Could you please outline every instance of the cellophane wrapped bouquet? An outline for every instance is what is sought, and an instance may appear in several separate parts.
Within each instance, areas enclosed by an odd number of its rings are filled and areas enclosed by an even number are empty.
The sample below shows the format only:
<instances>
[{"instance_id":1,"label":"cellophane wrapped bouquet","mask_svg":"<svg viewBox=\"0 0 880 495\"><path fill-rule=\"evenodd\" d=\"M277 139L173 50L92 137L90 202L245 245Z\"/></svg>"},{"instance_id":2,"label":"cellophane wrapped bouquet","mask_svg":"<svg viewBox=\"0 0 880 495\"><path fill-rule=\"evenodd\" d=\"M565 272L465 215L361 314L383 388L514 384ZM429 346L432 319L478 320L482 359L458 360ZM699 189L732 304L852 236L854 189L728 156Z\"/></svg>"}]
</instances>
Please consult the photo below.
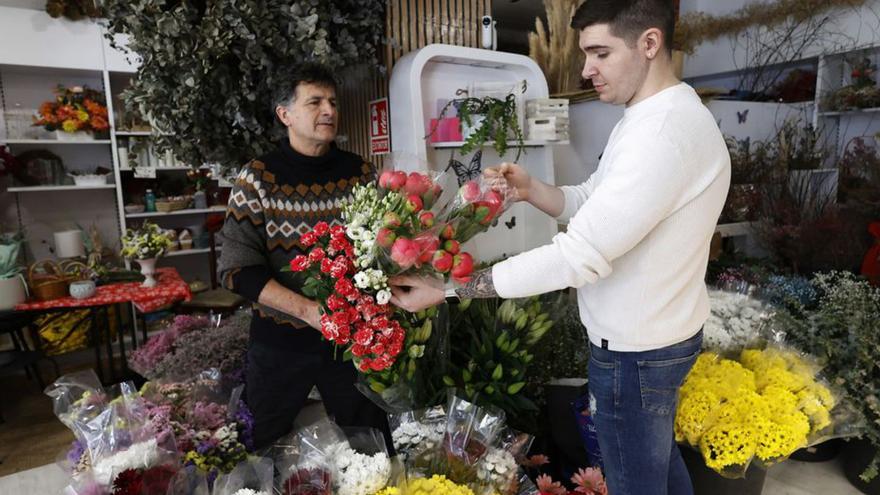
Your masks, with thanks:
<instances>
[{"instance_id":1,"label":"cellophane wrapped bouquet","mask_svg":"<svg viewBox=\"0 0 880 495\"><path fill-rule=\"evenodd\" d=\"M787 459L795 450L841 435L835 433L836 425L849 409L839 406L839 397L818 375L820 367L809 358L779 344L774 344L764 349L746 348L736 358L726 359L713 352L705 352L700 355L680 390L680 401L675 421L676 441L687 443L700 451L708 467L727 477L742 477L752 461L768 466Z\"/></svg>"},{"instance_id":2,"label":"cellophane wrapped bouquet","mask_svg":"<svg viewBox=\"0 0 880 495\"><path fill-rule=\"evenodd\" d=\"M291 260L289 270L304 275L303 293L319 302L322 308L321 331L324 338L342 347L361 373L376 373L394 368L404 348L411 357L418 358L424 344L430 337L430 331L423 331L416 342L407 338L408 332L418 328L424 329L425 318L397 311L390 304L389 276L405 274L427 275L462 283L469 281L474 268L474 258L462 249L462 245L478 234L488 229L515 199L515 191L502 179L482 178L468 182L453 191L443 186L452 180L441 174L387 170L382 172L377 183L359 184L354 189L352 199L341 206L344 225L331 226L322 222L300 236L299 247L302 252ZM390 381L386 378L369 384L372 389L384 389ZM397 156L394 168L400 168L407 158ZM407 371L397 369L397 378ZM419 163L423 170L429 170L427 164Z\"/></svg>"}]
</instances>

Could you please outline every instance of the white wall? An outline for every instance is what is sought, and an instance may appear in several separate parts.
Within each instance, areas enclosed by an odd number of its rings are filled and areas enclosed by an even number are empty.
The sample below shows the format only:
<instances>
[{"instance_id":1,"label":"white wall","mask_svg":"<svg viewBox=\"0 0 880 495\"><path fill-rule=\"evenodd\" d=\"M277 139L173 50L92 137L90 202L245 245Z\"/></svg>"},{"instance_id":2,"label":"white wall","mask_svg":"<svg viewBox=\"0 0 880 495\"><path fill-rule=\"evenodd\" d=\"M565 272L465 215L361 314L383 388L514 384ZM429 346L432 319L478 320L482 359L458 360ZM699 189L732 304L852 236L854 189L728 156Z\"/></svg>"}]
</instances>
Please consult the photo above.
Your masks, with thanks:
<instances>
[{"instance_id":1,"label":"white wall","mask_svg":"<svg viewBox=\"0 0 880 495\"><path fill-rule=\"evenodd\" d=\"M826 30L844 35L830 40L824 45L809 47L804 54L804 58L820 55L833 49L833 45L842 42L853 48L880 44L880 0L869 0L863 7L831 11L823 15L831 15L831 21ZM686 56L683 76L687 78L727 72L746 66L746 55L743 49L734 49L736 45L730 37L723 37L699 46L693 55ZM681 13L698 12L714 15L723 15L732 13L745 5L764 0L681 0Z\"/></svg>"}]
</instances>

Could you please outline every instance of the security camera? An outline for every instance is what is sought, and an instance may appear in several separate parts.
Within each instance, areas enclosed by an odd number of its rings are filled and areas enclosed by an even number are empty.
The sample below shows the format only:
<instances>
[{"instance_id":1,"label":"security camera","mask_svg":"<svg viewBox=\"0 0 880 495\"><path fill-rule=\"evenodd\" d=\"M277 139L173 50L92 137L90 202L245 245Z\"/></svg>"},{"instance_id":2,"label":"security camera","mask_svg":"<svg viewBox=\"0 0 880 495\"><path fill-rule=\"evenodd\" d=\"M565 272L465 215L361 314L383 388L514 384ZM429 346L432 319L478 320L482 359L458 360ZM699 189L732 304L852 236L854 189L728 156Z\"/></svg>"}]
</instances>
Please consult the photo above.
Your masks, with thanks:
<instances>
[{"instance_id":1,"label":"security camera","mask_svg":"<svg viewBox=\"0 0 880 495\"><path fill-rule=\"evenodd\" d=\"M487 15L482 17L481 22L481 46L485 49L493 49L494 33L494 23L492 17Z\"/></svg>"}]
</instances>

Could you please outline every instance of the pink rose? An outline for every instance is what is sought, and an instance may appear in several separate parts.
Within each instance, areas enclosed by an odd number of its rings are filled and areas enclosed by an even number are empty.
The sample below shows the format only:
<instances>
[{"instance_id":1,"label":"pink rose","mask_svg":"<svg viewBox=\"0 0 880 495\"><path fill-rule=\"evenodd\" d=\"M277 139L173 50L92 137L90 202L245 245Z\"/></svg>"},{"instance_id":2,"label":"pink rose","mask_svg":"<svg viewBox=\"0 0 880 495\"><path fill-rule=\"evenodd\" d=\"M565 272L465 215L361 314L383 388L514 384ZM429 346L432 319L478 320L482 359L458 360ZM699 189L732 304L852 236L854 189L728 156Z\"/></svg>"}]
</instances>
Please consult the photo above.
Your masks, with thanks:
<instances>
[{"instance_id":1,"label":"pink rose","mask_svg":"<svg viewBox=\"0 0 880 495\"><path fill-rule=\"evenodd\" d=\"M391 250L391 258L399 267L405 270L413 266L419 258L420 252L418 244L410 239L404 238L399 238L394 241Z\"/></svg>"},{"instance_id":2,"label":"pink rose","mask_svg":"<svg viewBox=\"0 0 880 495\"><path fill-rule=\"evenodd\" d=\"M393 171L388 182L388 189L393 191L397 191L404 187L407 181L407 176L404 172L400 171Z\"/></svg>"},{"instance_id":3,"label":"pink rose","mask_svg":"<svg viewBox=\"0 0 880 495\"><path fill-rule=\"evenodd\" d=\"M387 249L392 246L396 238L396 234L388 228L380 228L377 234L377 243L382 247Z\"/></svg>"},{"instance_id":4,"label":"pink rose","mask_svg":"<svg viewBox=\"0 0 880 495\"><path fill-rule=\"evenodd\" d=\"M408 210L415 213L421 211L424 205L422 199L417 195L412 195L412 194L407 197L407 203L406 205Z\"/></svg>"},{"instance_id":5,"label":"pink rose","mask_svg":"<svg viewBox=\"0 0 880 495\"><path fill-rule=\"evenodd\" d=\"M426 175L421 174L417 172L411 172L407 178L404 188L405 192L409 195L422 195L430 189L432 185L431 179Z\"/></svg>"},{"instance_id":6,"label":"pink rose","mask_svg":"<svg viewBox=\"0 0 880 495\"><path fill-rule=\"evenodd\" d=\"M437 250L434 254L432 265L435 270L440 273L445 273L449 272L452 268L453 264L453 257L450 253L443 250Z\"/></svg>"},{"instance_id":7,"label":"pink rose","mask_svg":"<svg viewBox=\"0 0 880 495\"><path fill-rule=\"evenodd\" d=\"M464 201L468 203L472 203L480 198L481 193L479 185L476 181L468 181L460 188L459 193Z\"/></svg>"},{"instance_id":8,"label":"pink rose","mask_svg":"<svg viewBox=\"0 0 880 495\"><path fill-rule=\"evenodd\" d=\"M434 213L426 211L419 214L419 218L421 226L425 228L431 228L434 224L435 220Z\"/></svg>"},{"instance_id":9,"label":"pink rose","mask_svg":"<svg viewBox=\"0 0 880 495\"><path fill-rule=\"evenodd\" d=\"M473 260L470 254L466 252L462 252L454 257L452 272L452 276L454 280L460 283L464 283L468 282L473 271Z\"/></svg>"}]
</instances>

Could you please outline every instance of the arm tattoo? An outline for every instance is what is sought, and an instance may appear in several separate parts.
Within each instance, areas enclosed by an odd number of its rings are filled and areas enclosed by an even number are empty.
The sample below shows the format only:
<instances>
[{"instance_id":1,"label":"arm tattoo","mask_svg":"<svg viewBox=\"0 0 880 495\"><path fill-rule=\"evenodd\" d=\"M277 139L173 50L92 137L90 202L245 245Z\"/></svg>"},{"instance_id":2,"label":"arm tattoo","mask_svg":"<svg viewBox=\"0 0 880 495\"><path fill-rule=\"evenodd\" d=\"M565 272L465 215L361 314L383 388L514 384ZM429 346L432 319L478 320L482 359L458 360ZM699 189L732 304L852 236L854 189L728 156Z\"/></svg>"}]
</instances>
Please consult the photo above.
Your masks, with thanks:
<instances>
[{"instance_id":1,"label":"arm tattoo","mask_svg":"<svg viewBox=\"0 0 880 495\"><path fill-rule=\"evenodd\" d=\"M461 298L488 298L497 297L497 293L494 286L492 278L492 267L474 273L469 282L463 286L455 290L456 294Z\"/></svg>"}]
</instances>

